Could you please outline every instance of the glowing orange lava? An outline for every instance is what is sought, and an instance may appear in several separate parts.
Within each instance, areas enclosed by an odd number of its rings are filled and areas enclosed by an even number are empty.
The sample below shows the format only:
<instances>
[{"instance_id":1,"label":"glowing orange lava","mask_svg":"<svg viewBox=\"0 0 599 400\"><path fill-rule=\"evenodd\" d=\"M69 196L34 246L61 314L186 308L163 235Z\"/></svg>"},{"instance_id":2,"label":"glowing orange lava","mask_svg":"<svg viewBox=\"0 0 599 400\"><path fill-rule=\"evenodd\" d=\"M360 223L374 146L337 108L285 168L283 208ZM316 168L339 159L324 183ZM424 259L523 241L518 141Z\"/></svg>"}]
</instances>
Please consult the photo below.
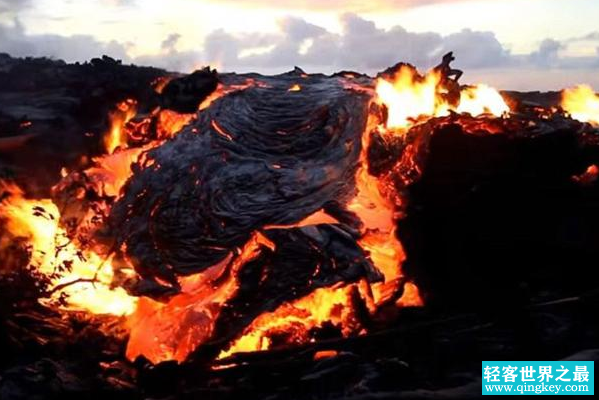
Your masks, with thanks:
<instances>
[{"instance_id":1,"label":"glowing orange lava","mask_svg":"<svg viewBox=\"0 0 599 400\"><path fill-rule=\"evenodd\" d=\"M353 308L358 297L373 315L384 305L414 307L424 305L417 286L403 275L401 266L406 257L396 233L401 227L401 216L398 212L405 200L388 187L387 176L375 177L368 172L367 159L371 133L376 129L388 134L402 133L424 118L447 115L451 110L459 113L503 115L510 111L498 91L483 85L461 89L458 105L450 106L440 87L441 77L432 72L421 78L413 68L403 67L392 78L377 79L375 92L352 81L351 87L371 95L373 102L387 109L385 122L376 112L370 115L361 139L360 164L355 175L355 196L345 205L361 222L359 245L384 278L382 282L369 283L365 280L350 284L340 283L333 287L316 289L306 296L283 304L274 310L258 316L218 357L225 358L236 353L269 349L283 338L286 346L314 341L314 330L328 324L335 326L343 337L366 333ZM31 263L42 273L50 276L56 290L53 299L63 293L68 295L67 309L128 316L127 324L130 334L126 355L131 361L141 354L154 363L170 360L183 361L199 346L214 338L216 320L229 300L238 292L238 273L247 262L256 259L265 248L274 249L274 244L257 230L242 248L235 249L221 262L197 274L179 278L180 292L165 302L129 296L121 287L113 287L114 271L109 251L92 248L68 237L57 206L49 199L29 200L17 186L0 182L0 191L8 193L0 204L0 213L9 235L1 236L0 246L7 246L6 240L25 237L32 248ZM79 175L85 177L86 189L101 197L106 211L122 194L123 187L131 176L133 163L142 168L161 168L147 155L148 151L173 137L196 118L196 114L182 114L157 108L148 115L136 117L137 101L130 99L120 103L110 115L110 129L103 138L106 154L96 157ZM248 78L244 83L226 86L222 84L199 105L200 113L220 97L232 92L264 84ZM299 227L322 224L340 224L322 209L294 224L287 226L264 226L263 229ZM397 163L402 166L413 163L415 149L408 147ZM212 129L229 140L235 140L216 120L211 120ZM160 92L169 80L165 78L155 82L155 89ZM286 90L293 92L303 90L298 83ZM102 219L89 210L86 219ZM119 267L119 271L134 276L134 271ZM324 352L317 357L335 356L336 352ZM65 169L62 180L67 182L71 175ZM59 270L66 263L70 268Z\"/></svg>"},{"instance_id":2,"label":"glowing orange lava","mask_svg":"<svg viewBox=\"0 0 599 400\"><path fill-rule=\"evenodd\" d=\"M237 273L244 264L258 256L263 246L273 248L273 243L259 233L255 233L245 246L237 251L236 255L232 254L222 262L198 274L180 279L181 293L173 297L165 304L146 298L141 298L138 307L128 321L130 336L126 354L129 359L134 359L139 355L143 355L154 363L170 360L182 361L199 345L211 337L215 322L224 304L236 293L238 287ZM226 281L217 283L224 275Z\"/></svg>"},{"instance_id":3,"label":"glowing orange lava","mask_svg":"<svg viewBox=\"0 0 599 400\"><path fill-rule=\"evenodd\" d=\"M252 322L250 326L246 328L242 337L234 342L230 348L220 354L218 358L222 359L239 352L246 352L266 350L271 347L271 337L283 333L286 337L286 343L290 345L310 342L309 332L311 328L320 327L326 322L343 327L343 334L348 335L353 332L351 321L353 313L351 306L351 286L343 286L338 288L319 288L306 297L293 302L283 304L273 312L262 314ZM358 326L354 321L353 328Z\"/></svg>"}]
</instances>

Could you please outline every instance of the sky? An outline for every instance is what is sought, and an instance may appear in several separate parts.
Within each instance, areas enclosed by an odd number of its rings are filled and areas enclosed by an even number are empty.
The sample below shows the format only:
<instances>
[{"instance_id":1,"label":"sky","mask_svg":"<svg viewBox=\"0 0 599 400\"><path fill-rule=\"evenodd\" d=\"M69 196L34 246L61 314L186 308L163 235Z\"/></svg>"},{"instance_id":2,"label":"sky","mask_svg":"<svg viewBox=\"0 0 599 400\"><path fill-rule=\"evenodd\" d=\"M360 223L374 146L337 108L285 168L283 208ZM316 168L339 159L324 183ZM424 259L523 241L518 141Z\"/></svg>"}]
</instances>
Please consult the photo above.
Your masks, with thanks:
<instances>
[{"instance_id":1,"label":"sky","mask_svg":"<svg viewBox=\"0 0 599 400\"><path fill-rule=\"evenodd\" d=\"M583 83L599 87L599 0L258 0L0 0L0 51L16 56L43 56L70 61L86 61L103 53L130 63L156 66L186 73L208 64L222 71L280 73L300 65L305 71L330 73L339 70L353 70L373 74L399 61L411 62L423 71L434 66L446 51L453 50L456 57L454 67L465 70L464 83L485 82L503 89L528 90L552 90Z\"/></svg>"}]
</instances>

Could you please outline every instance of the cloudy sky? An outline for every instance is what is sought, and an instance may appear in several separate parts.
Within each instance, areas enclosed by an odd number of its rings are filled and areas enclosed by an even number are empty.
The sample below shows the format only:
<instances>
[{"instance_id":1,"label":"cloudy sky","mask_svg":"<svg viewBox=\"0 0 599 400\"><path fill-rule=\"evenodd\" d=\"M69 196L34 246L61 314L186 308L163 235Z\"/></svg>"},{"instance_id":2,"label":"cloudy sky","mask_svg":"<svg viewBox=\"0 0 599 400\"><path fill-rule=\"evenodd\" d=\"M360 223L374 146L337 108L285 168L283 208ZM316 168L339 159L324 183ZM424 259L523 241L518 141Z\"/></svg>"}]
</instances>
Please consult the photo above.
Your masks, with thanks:
<instances>
[{"instance_id":1,"label":"cloudy sky","mask_svg":"<svg viewBox=\"0 0 599 400\"><path fill-rule=\"evenodd\" d=\"M258 0L0 0L0 51L16 56L46 56L73 61L83 61L104 53L129 63L153 65L185 72L206 64L228 71L273 73L287 71L297 64L309 72L332 72L343 68L373 73L401 60L413 63L423 70L433 66L444 52L452 49L458 58L454 66L465 70L464 82L486 82L505 89L540 90L556 89L579 83L589 83L599 90L599 0Z\"/></svg>"}]
</instances>

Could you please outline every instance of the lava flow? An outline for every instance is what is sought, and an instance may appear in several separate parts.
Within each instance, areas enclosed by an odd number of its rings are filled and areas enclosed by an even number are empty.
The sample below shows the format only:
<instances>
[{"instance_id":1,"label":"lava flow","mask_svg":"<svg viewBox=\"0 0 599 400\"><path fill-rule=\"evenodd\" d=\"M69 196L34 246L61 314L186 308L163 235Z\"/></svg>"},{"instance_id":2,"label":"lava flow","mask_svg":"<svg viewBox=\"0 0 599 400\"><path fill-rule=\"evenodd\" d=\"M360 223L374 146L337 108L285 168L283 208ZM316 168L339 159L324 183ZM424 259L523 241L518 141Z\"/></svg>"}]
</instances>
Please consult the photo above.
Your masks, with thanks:
<instances>
[{"instance_id":1,"label":"lava flow","mask_svg":"<svg viewBox=\"0 0 599 400\"><path fill-rule=\"evenodd\" d=\"M8 234L1 237L0 248L6 248L12 241L24 240L30 252L29 264L52 281L45 305L59 299L62 309L128 317L126 324L130 335L126 356L132 360L141 355L155 363L168 360L185 361L191 352L212 339L217 319L238 291L244 266L261 259L262 254L276 251L276 244L264 233L268 230L341 224L339 216L323 209L312 211L307 217L291 224L265 224L254 231L244 243L231 250L225 258L200 272L178 277L168 284L178 287L179 292L167 298L157 299L134 295L125 283L137 279L133 260L115 255L119 249L91 239L103 230L112 207L122 195L128 181L135 171L162 167L147 155L178 134L219 98L250 87L265 85L254 80L247 80L244 84L220 85L199 105L197 114L183 114L157 108L146 114L139 114L137 101L130 99L120 102L110 116L110 127L103 141L105 154L95 157L84 170L67 173L55 188L56 193L72 193L71 202L84 204L72 219L54 199L30 199L15 185L7 182L1 183L0 215ZM386 174L375 175L369 169L369 153L375 133L387 141L405 137L421 124L438 117L467 114L463 119L478 118L482 121L510 118L510 110L499 92L485 85L448 87L440 73L433 70L423 77L412 67L402 66L394 74L380 77L362 89L371 93L366 128L362 134L358 166L355 170L353 196L342 205L356 220L356 241L366 258L380 274L379 280L370 282L363 277L354 281L313 288L310 293L263 312L247 324L241 333L220 348L218 358L226 358L236 353L265 350L284 345L302 344L316 340L318 330L332 325L341 336L366 334L367 329L358 315L356 305L359 301L374 320L384 307L421 307L424 303L417 285L401 271L406 255L397 236L405 203L405 194L394 188L391 175L397 170L408 169L416 171L404 180L405 187L419 179L418 148L410 142ZM589 88L581 87L564 93L563 108L579 120L599 124L599 99ZM283 89L290 98L309 93L309 85L292 83ZM213 119L210 126L229 141L236 140L220 123ZM169 80L165 78L159 85L160 92ZM93 201L86 198L88 192L94 193ZM277 164L268 167L274 169L284 168ZM220 244L214 243L213 248L220 251ZM283 138L286 132L276 132Z\"/></svg>"}]
</instances>

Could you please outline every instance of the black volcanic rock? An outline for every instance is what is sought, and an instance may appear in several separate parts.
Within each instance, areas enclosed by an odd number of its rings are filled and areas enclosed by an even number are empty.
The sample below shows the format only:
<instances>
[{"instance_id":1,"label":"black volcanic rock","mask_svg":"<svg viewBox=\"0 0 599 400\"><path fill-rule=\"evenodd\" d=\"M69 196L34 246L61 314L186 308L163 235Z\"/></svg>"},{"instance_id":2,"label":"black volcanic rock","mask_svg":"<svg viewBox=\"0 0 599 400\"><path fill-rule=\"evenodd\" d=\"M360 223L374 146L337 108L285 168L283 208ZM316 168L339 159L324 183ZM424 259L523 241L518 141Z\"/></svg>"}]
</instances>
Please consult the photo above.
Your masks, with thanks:
<instances>
[{"instance_id":1,"label":"black volcanic rock","mask_svg":"<svg viewBox=\"0 0 599 400\"><path fill-rule=\"evenodd\" d=\"M428 158L422 168L422 177L409 187L409 204L406 218L400 222L399 235L407 254L407 271L415 276L429 306L447 309L489 309L509 311L510 305L531 301L530 294L541 290L568 293L594 285L589 279L599 254L599 195L599 187L596 182L585 186L573 179L593 164L599 164L599 148L574 129L555 129L536 135L518 132L490 135L467 134L459 124L448 124L438 127L430 141Z\"/></svg>"},{"instance_id":2,"label":"black volcanic rock","mask_svg":"<svg viewBox=\"0 0 599 400\"><path fill-rule=\"evenodd\" d=\"M216 101L199 116L198 120L170 141L148 153L149 166L139 168L127 185L124 197L112 208L111 221L118 248L125 242L130 257L143 278L158 285L156 278L171 283L176 291L176 276L196 273L222 260L234 249L243 245L254 231L265 229L269 226L294 224L332 203L345 204L353 195L353 182L361 148L361 139L366 123L369 97L346 89L338 78L312 77L302 79L300 91L287 91L298 78L293 74L263 78L262 83L228 95Z\"/></svg>"}]
</instances>

